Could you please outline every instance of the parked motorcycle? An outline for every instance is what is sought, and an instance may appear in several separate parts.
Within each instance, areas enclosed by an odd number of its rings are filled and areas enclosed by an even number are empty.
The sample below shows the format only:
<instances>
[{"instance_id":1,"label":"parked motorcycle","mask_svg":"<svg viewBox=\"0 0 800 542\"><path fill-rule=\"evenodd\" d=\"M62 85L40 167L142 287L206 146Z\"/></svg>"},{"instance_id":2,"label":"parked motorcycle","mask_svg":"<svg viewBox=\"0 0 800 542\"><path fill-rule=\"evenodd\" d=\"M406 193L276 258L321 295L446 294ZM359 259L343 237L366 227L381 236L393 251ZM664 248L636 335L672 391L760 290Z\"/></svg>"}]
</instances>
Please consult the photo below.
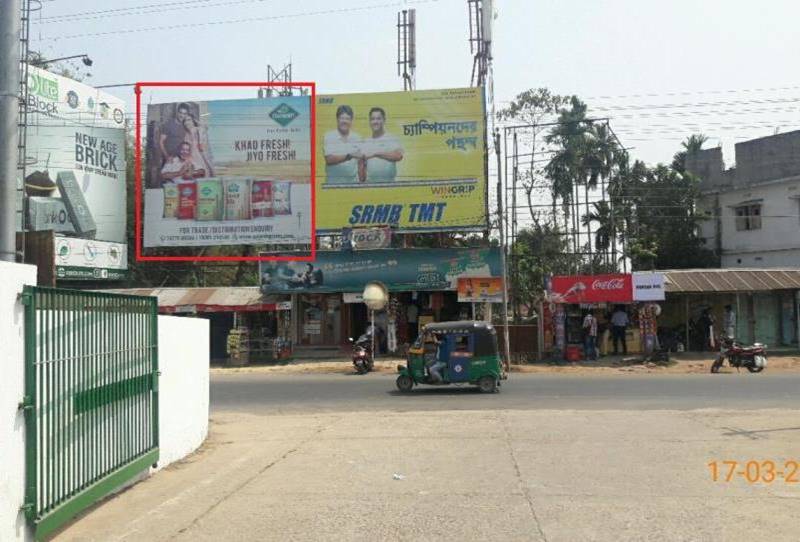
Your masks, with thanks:
<instances>
[{"instance_id":1,"label":"parked motorcycle","mask_svg":"<svg viewBox=\"0 0 800 542\"><path fill-rule=\"evenodd\" d=\"M373 369L374 363L372 352L372 336L369 331L360 336L357 340L349 339L353 343L352 362L358 374L365 374Z\"/></svg>"},{"instance_id":2,"label":"parked motorcycle","mask_svg":"<svg viewBox=\"0 0 800 542\"><path fill-rule=\"evenodd\" d=\"M751 346L745 346L740 344L733 339L725 337L719 337L720 351L717 356L711 367L711 373L717 373L722 366L726 358L730 366L738 369L743 367L752 373L758 373L764 370L767 365L767 356L766 351L767 345L759 343L755 343Z\"/></svg>"}]
</instances>

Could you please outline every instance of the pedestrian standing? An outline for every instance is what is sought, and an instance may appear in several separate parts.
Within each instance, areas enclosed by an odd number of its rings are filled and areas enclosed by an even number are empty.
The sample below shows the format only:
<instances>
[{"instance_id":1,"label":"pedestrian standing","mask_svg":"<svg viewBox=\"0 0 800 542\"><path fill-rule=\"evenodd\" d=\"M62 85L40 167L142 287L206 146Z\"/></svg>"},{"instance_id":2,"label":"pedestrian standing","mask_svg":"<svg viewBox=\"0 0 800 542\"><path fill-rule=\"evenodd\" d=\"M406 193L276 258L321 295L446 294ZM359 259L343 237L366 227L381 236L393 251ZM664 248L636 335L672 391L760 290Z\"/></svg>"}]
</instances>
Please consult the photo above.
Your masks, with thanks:
<instances>
[{"instance_id":1,"label":"pedestrian standing","mask_svg":"<svg viewBox=\"0 0 800 542\"><path fill-rule=\"evenodd\" d=\"M597 359L597 350L596 346L597 334L597 320L594 316L591 308L587 313L583 321L584 343L584 350L585 358L595 360Z\"/></svg>"},{"instance_id":2,"label":"pedestrian standing","mask_svg":"<svg viewBox=\"0 0 800 542\"><path fill-rule=\"evenodd\" d=\"M729 339L734 339L736 331L736 315L732 308L730 304L724 307L725 310L723 324L725 336Z\"/></svg>"},{"instance_id":3,"label":"pedestrian standing","mask_svg":"<svg viewBox=\"0 0 800 542\"><path fill-rule=\"evenodd\" d=\"M713 351L715 344L714 346L713 330L714 318L709 309L705 308L698 320L698 324L702 333L703 339L703 350L709 349Z\"/></svg>"},{"instance_id":4,"label":"pedestrian standing","mask_svg":"<svg viewBox=\"0 0 800 542\"><path fill-rule=\"evenodd\" d=\"M626 329L629 324L629 318L627 313L623 306L618 305L611 317L613 348L613 354L618 356L619 350L619 343L621 342L623 355L627 355L626 333Z\"/></svg>"}]
</instances>

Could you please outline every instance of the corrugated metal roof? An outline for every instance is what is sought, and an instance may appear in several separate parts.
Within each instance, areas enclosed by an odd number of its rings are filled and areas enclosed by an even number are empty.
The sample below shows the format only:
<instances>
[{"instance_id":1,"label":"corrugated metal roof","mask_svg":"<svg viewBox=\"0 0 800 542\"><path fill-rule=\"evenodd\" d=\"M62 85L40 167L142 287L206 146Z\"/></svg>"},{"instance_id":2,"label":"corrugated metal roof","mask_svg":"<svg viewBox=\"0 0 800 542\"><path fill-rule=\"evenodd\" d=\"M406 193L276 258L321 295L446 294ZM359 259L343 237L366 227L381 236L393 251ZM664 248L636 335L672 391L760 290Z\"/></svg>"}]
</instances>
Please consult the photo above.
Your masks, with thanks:
<instances>
[{"instance_id":1,"label":"corrugated metal roof","mask_svg":"<svg viewBox=\"0 0 800 542\"><path fill-rule=\"evenodd\" d=\"M710 269L670 270L662 271L665 275L665 290L669 293L694 292L741 292L800 289L800 268L793 269Z\"/></svg>"},{"instance_id":2,"label":"corrugated metal roof","mask_svg":"<svg viewBox=\"0 0 800 542\"><path fill-rule=\"evenodd\" d=\"M186 307L196 307L197 312L202 312L204 307L230 307L230 310L245 310L249 307L256 308L285 301L274 296L264 296L258 287L202 287L198 288L143 288L102 290L107 292L146 296L154 296L158 298L158 305L160 309L172 309ZM176 312L195 312L195 310L180 311Z\"/></svg>"}]
</instances>

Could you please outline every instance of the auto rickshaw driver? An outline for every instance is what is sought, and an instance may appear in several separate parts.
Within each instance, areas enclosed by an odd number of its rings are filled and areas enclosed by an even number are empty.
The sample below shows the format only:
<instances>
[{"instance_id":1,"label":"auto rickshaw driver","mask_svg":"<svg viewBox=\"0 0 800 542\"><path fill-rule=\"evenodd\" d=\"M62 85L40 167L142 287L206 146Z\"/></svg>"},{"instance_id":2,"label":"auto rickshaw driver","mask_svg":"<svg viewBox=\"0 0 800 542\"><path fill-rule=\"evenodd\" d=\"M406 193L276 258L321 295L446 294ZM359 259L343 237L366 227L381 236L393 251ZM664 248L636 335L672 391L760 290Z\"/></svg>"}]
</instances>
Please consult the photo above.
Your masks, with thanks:
<instances>
[{"instance_id":1,"label":"auto rickshaw driver","mask_svg":"<svg viewBox=\"0 0 800 542\"><path fill-rule=\"evenodd\" d=\"M425 360L425 365L427 369L430 380L436 383L442 382L442 376L439 370L447 365L441 361L441 341L437 334L430 332L426 332L423 339L423 344Z\"/></svg>"}]
</instances>

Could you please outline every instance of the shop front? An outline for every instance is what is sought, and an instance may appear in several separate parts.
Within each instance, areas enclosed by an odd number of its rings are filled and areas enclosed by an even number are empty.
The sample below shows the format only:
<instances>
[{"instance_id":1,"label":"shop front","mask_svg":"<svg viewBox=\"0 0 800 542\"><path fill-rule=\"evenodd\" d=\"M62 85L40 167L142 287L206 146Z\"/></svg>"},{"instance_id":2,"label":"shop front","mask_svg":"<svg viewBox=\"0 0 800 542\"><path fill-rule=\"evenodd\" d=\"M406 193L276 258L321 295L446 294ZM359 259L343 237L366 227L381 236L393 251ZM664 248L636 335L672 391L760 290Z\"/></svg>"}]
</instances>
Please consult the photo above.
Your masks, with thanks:
<instances>
[{"instance_id":1,"label":"shop front","mask_svg":"<svg viewBox=\"0 0 800 542\"><path fill-rule=\"evenodd\" d=\"M551 352L553 357L575 361L586 358L585 346L587 335L596 328L595 341L599 355L606 355L612 352L635 354L654 351L659 346L657 319L661 312L660 302L664 300L664 274L648 273L563 276L555 276L551 279L541 321L545 352ZM587 316L590 312L596 322L587 326ZM616 345L614 338L615 332L617 336Z\"/></svg>"},{"instance_id":2,"label":"shop front","mask_svg":"<svg viewBox=\"0 0 800 542\"><path fill-rule=\"evenodd\" d=\"M472 318L472 302L460 302L457 290L459 278L469 277L480 278L501 277L499 253L497 249L482 248L478 249L396 249L357 251L319 251L314 263L262 262L260 266L261 291L272 294L291 294L295 317L294 328L298 346L321 348L347 347L349 337L355 338L365 332L370 324L370 315L360 296L368 282L378 280L385 284L390 294L390 301L386 309L375 314L379 352L398 352L401 345L414 341L422 325L431 322Z\"/></svg>"},{"instance_id":3,"label":"shop front","mask_svg":"<svg viewBox=\"0 0 800 542\"><path fill-rule=\"evenodd\" d=\"M255 287L207 287L203 288L149 288L108 290L113 292L158 297L158 313L203 318L209 320L210 334L210 357L212 363L233 363L240 364L275 361L290 357L292 350L291 329L291 311L292 305L288 296L265 296Z\"/></svg>"},{"instance_id":4,"label":"shop front","mask_svg":"<svg viewBox=\"0 0 800 542\"><path fill-rule=\"evenodd\" d=\"M744 270L738 269L664 270L667 296L661 320L666 333L676 337L691 351L709 351L718 346L710 340L722 333L728 307L733 316L735 337L743 343L761 342L769 345L771 349L783 347L797 347L800 334L800 269L762 269Z\"/></svg>"},{"instance_id":5,"label":"shop front","mask_svg":"<svg viewBox=\"0 0 800 542\"><path fill-rule=\"evenodd\" d=\"M700 269L695 270L668 270L620 275L553 277L544 308L543 331L545 350L559 358L582 355L583 323L586 314L591 308L597 319L599 350L601 354L613 351L610 329L613 312L622 307L630 317L626 332L628 353L639 353L651 346L672 351L715 351L721 334L727 333L726 322L730 323L735 338L745 344L761 342L772 348L797 348L800 344L800 269Z\"/></svg>"}]
</instances>

